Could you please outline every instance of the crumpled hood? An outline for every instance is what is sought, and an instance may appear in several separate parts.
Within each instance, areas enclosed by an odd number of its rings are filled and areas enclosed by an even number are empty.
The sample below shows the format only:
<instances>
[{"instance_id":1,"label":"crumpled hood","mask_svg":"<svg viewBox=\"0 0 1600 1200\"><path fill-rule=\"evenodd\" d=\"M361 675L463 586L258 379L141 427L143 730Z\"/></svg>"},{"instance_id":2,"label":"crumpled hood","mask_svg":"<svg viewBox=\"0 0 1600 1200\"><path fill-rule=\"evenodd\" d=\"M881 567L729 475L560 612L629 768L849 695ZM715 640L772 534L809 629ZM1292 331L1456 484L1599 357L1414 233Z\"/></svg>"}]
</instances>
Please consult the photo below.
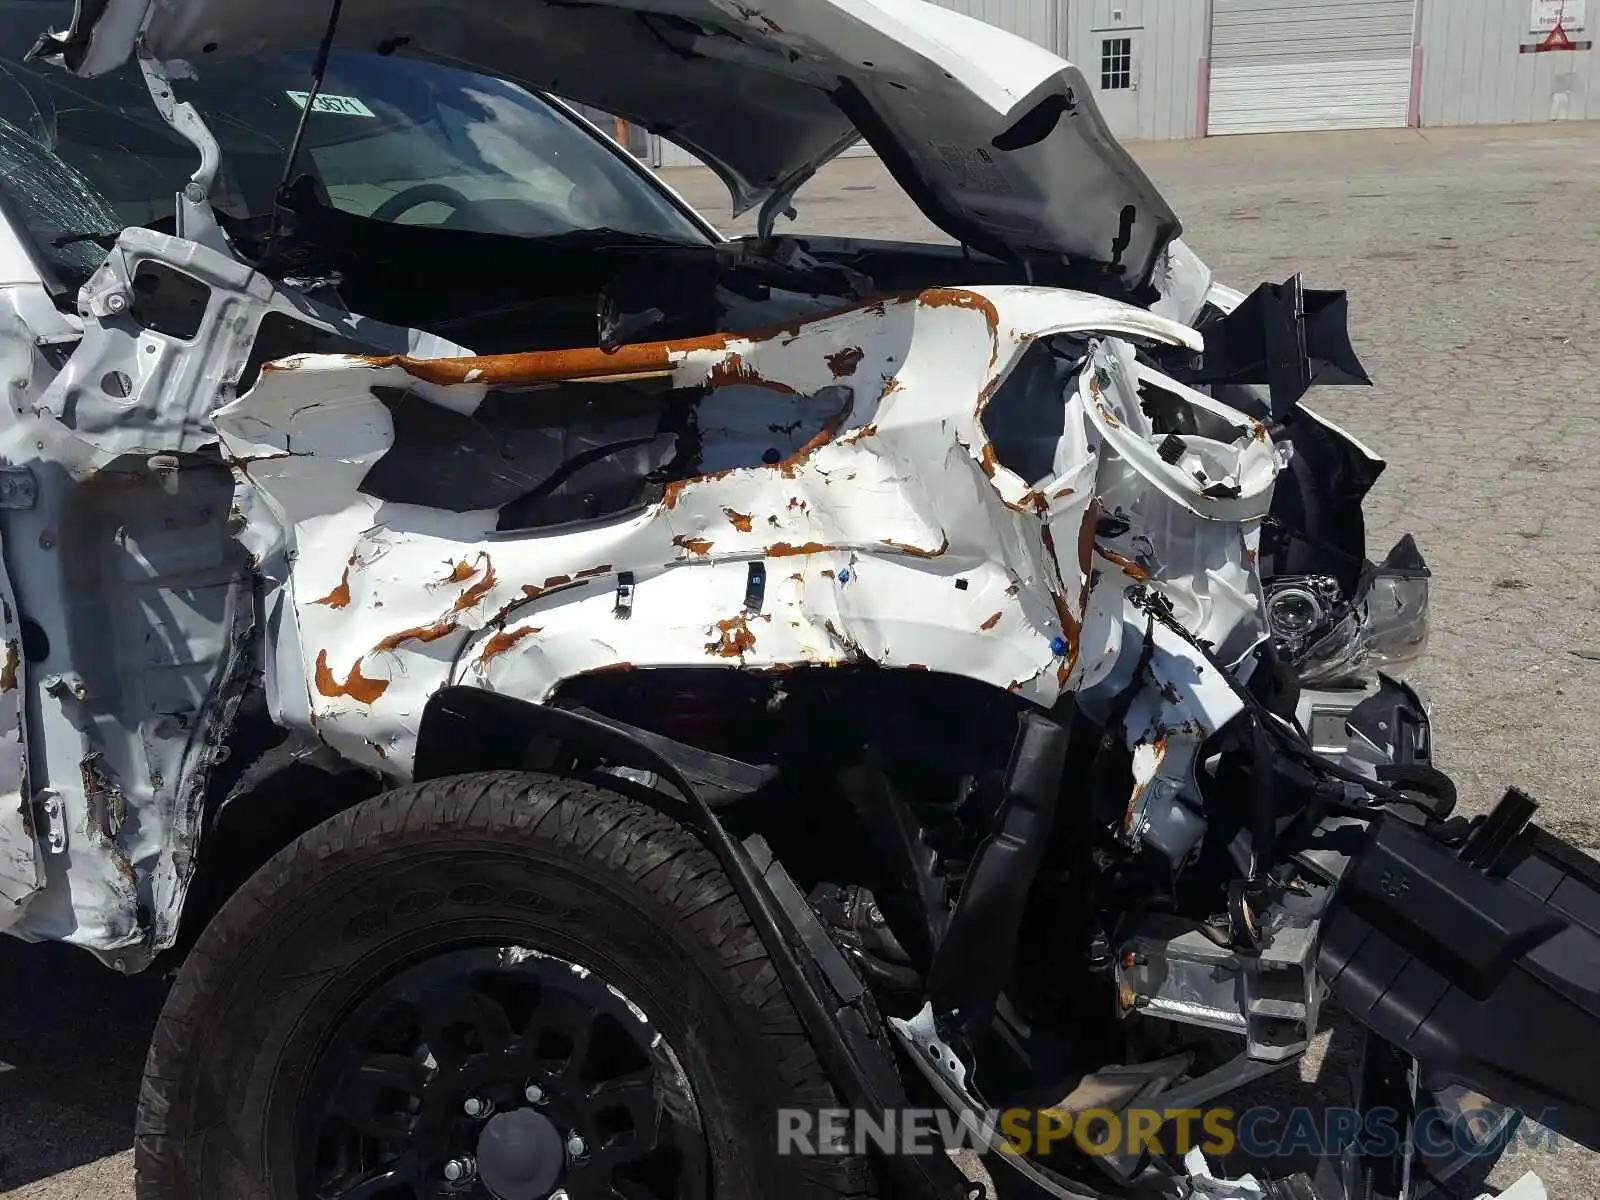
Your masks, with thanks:
<instances>
[{"instance_id":1,"label":"crumpled hood","mask_svg":"<svg viewBox=\"0 0 1600 1200\"><path fill-rule=\"evenodd\" d=\"M673 139L709 163L729 185L737 212L767 200L776 208L816 169L863 135L927 216L952 236L979 250L1004 257L1061 256L1118 270L1132 287L1143 283L1180 223L1152 183L1109 133L1077 68L1028 41L921 0L595 0L581 4L528 0L446 5L423 0L344 0L336 41L343 47L400 52L469 67L613 112ZM79 0L73 23L44 52L78 74L99 75L127 61L141 29L158 58L188 60L200 70L226 70L226 58L314 46L325 32L330 0Z\"/></svg>"}]
</instances>

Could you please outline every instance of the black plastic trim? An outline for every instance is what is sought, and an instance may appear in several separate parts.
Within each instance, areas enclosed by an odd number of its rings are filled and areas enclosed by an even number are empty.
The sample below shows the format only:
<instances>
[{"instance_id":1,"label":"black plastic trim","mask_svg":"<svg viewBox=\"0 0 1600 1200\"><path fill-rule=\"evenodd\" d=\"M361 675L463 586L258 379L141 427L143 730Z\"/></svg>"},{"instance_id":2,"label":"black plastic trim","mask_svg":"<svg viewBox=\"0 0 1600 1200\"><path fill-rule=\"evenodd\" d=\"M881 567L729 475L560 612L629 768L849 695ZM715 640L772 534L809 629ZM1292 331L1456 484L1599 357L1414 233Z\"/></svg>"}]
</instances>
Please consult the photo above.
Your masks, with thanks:
<instances>
[{"instance_id":1,"label":"black plastic trim","mask_svg":"<svg viewBox=\"0 0 1600 1200\"><path fill-rule=\"evenodd\" d=\"M1338 1003L1372 1031L1417 1059L1432 1077L1461 1084L1529 1115L1542 1125L1595 1149L1600 1144L1600 923L1600 864L1526 821L1526 806L1515 800L1483 825L1492 831L1519 828L1513 840L1493 831L1472 849L1476 858L1491 846L1494 873L1484 871L1425 834L1393 819L1379 823L1352 861L1324 918L1318 968Z\"/></svg>"},{"instance_id":2,"label":"black plastic trim","mask_svg":"<svg viewBox=\"0 0 1600 1200\"><path fill-rule=\"evenodd\" d=\"M1004 794L996 812L992 832L976 852L928 974L928 994L937 1012L976 1011L992 1003L1011 976L1023 910L1052 831L1070 736L1069 728L1042 714L1027 711L1019 716L1016 740L1006 772Z\"/></svg>"}]
</instances>

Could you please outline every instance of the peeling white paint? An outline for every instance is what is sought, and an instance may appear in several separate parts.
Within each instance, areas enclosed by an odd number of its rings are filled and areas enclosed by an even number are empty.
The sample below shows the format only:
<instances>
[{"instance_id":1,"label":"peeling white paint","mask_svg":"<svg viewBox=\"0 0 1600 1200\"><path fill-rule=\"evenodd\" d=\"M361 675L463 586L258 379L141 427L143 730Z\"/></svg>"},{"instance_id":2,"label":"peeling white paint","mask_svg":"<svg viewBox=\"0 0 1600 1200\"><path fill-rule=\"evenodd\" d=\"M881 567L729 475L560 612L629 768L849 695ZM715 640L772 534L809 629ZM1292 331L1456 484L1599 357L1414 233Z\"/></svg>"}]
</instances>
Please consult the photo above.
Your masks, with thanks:
<instances>
[{"instance_id":1,"label":"peeling white paint","mask_svg":"<svg viewBox=\"0 0 1600 1200\"><path fill-rule=\"evenodd\" d=\"M478 686L536 701L586 672L711 664L765 672L858 662L966 675L1046 707L1073 690L1090 710L1127 687L1148 635L1157 645L1128 724L1129 746L1163 745L1157 767L1131 785L1129 837L1172 825L1152 803L1199 808L1190 774L1197 745L1239 711L1231 691L1182 639L1147 624L1120 593L1129 582L1148 581L1195 632L1237 659L1263 637L1253 551L1279 462L1258 423L1137 363L1128 337L1202 348L1193 329L1096 296L1039 288L934 289L757 334L630 347L610 361L578 353L430 362L307 355L282 363L214 417L228 456L238 465L252 549L289 548L297 564L285 583L295 627L274 658L283 719L311 728L348 759L404 775L428 696L447 684ZM466 413L497 388L523 388L515 402L534 405L568 365L571 379L661 377L674 388L703 388L701 431L722 430L728 454L707 443L702 475L669 485L660 502L582 527L496 532L494 511L451 513L376 500L357 489L394 440L392 417L373 389L398 389ZM1028 482L1001 463L982 426L983 407L1034 340L1067 332L1098 338L1073 387L1029 400L1065 407L1055 478ZM1238 427L1236 443L1187 438L1194 462L1164 463L1135 389L1152 383ZM833 415L807 443L775 463L754 458L765 427L823 395ZM763 562L768 580L760 612L744 611L750 563ZM632 617L616 619L616 578L633 574ZM1198 464L1239 489L1218 499L1193 477ZM1125 532L1097 539L1099 514L1116 513Z\"/></svg>"}]
</instances>

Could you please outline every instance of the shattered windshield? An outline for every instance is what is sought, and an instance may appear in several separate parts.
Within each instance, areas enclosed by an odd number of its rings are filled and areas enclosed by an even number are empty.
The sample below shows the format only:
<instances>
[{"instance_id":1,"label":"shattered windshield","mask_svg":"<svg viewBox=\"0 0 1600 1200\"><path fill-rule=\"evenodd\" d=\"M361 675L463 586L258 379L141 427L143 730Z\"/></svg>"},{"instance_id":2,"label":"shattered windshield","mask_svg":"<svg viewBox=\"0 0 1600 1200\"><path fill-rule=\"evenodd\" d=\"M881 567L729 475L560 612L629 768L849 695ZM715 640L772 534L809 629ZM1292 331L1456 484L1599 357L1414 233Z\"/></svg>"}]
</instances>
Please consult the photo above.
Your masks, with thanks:
<instances>
[{"instance_id":1,"label":"shattered windshield","mask_svg":"<svg viewBox=\"0 0 1600 1200\"><path fill-rule=\"evenodd\" d=\"M309 178L320 202L349 213L385 221L535 238L601 229L698 244L708 240L699 226L609 147L537 96L509 82L445 66L374 54L334 51L294 173ZM20 222L44 266L62 283L81 284L105 256L93 239L135 224L171 231L175 196L199 163L197 152L160 120L135 63L102 78L80 79L58 69L22 60L45 28L63 28L71 18L71 0L0 0L0 195L13 221ZM176 82L178 97L194 103L221 145L223 163L212 198L218 209L238 218L268 214L307 95L312 54L195 63L199 79Z\"/></svg>"}]
</instances>

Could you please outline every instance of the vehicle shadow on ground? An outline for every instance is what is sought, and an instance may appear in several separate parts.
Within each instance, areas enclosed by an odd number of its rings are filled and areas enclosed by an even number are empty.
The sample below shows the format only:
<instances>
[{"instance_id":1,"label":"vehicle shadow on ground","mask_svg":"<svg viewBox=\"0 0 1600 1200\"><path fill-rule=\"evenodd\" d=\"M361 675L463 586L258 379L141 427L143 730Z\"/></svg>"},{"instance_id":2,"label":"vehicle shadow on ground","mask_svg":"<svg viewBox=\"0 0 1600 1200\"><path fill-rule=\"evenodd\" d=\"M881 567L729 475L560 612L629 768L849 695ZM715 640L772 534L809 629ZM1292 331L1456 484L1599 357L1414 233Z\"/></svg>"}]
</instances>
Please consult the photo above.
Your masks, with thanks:
<instances>
[{"instance_id":1,"label":"vehicle shadow on ground","mask_svg":"<svg viewBox=\"0 0 1600 1200\"><path fill-rule=\"evenodd\" d=\"M59 944L29 945L0 936L0 1194L126 1150L132 1143L134 1114L145 1053L169 984L156 974L122 979L82 950Z\"/></svg>"}]
</instances>

